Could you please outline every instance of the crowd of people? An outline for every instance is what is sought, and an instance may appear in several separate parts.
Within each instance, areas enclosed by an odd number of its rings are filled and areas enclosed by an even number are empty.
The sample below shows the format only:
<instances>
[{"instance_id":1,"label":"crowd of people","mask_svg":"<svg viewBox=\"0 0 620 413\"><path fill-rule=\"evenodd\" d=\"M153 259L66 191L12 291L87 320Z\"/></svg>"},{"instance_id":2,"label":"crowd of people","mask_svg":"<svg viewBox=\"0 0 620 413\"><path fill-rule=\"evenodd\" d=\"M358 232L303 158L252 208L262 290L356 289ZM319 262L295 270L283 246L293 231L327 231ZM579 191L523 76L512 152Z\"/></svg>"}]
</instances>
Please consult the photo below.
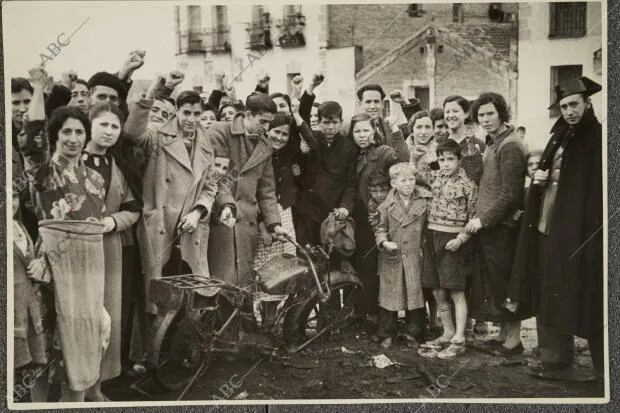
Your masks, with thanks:
<instances>
[{"instance_id":1,"label":"crowd of people","mask_svg":"<svg viewBox=\"0 0 620 413\"><path fill-rule=\"evenodd\" d=\"M293 245L282 241L287 234L303 245L321 245L325 240L320 228L327 220L342 222L354 232L355 249L333 251L332 267L356 273L365 287L356 293L353 325L384 349L400 338L422 357L452 359L466 352L467 328L484 337L487 322L499 323L499 334L484 343L497 354L508 357L523 353L521 321L536 315L540 364L531 373L542 378L572 380L573 336L588 338L595 373L603 375L602 131L589 98L602 87L584 76L556 86L556 104L561 113L545 151L528 151L521 134L511 123L510 109L501 94L485 91L473 102L455 94L445 98L441 107L423 109L416 99L407 100L396 90L389 97L401 107L407 122L381 115L386 94L380 85L368 84L358 89L359 113L346 121L338 101L315 102L315 91L329 74L314 74L304 89L301 75L291 81L292 96L270 90L268 74L260 76L255 90L242 102L224 73L217 73L215 86L208 97L193 91L175 91L185 77L178 70L156 77L146 91L128 103L132 74L144 64L145 51L133 51L117 73L98 72L86 82L70 71L55 85L40 66L30 71L28 78L11 79L12 108L14 307L14 382L45 368L25 399L46 402L52 382L60 387L60 401L105 401L101 382L144 369L149 325L159 309L149 298L149 281L178 274L203 274L242 287L252 284L256 268L282 253L296 254Z\"/></svg>"}]
</instances>

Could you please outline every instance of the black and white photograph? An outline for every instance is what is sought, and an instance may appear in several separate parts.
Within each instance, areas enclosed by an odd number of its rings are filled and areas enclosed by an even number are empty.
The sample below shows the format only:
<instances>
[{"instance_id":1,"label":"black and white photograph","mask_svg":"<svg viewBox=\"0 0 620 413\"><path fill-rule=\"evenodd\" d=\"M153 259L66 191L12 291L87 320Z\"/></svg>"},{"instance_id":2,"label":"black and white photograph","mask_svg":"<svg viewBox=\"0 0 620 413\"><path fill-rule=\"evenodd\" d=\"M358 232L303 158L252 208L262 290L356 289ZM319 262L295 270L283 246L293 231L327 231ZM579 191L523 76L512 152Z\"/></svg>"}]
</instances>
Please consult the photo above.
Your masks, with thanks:
<instances>
[{"instance_id":1,"label":"black and white photograph","mask_svg":"<svg viewBox=\"0 0 620 413\"><path fill-rule=\"evenodd\" d=\"M610 401L610 353L608 331L608 219L607 115L608 19L620 10L606 1L518 2L305 2L201 1L5 1L2 6L6 149L7 405L16 410L129 406L405 403L415 412L434 402L489 403L604 404Z\"/></svg>"}]
</instances>

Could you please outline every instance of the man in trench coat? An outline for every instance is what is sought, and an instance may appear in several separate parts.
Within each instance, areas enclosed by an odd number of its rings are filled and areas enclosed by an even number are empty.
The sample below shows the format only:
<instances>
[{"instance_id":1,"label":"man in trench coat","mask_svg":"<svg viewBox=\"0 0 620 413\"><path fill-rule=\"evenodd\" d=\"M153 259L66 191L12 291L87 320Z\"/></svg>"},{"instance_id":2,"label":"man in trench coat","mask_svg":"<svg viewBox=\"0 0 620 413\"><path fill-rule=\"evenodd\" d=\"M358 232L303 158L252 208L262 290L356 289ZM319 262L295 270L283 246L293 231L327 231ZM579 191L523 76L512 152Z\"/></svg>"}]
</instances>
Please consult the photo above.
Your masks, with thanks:
<instances>
[{"instance_id":1,"label":"man in trench coat","mask_svg":"<svg viewBox=\"0 0 620 413\"><path fill-rule=\"evenodd\" d=\"M236 208L236 224L231 228L217 221L211 228L208 250L208 257L212 276L235 285L244 286L252 281L252 265L257 247L257 231L259 218L263 220L267 228L276 236L284 233L277 205L275 177L272 165L272 152L265 136L269 123L277 112L276 104L265 95L255 94L248 97L246 103L246 112L236 114L231 123L219 122L212 125L208 132L208 136L218 156L227 155L230 160L228 176L220 182L216 205L224 213L225 206L233 204Z\"/></svg>"},{"instance_id":2,"label":"man in trench coat","mask_svg":"<svg viewBox=\"0 0 620 413\"><path fill-rule=\"evenodd\" d=\"M143 214L138 223L138 237L146 290L146 311L156 314L156 306L148 298L150 280L161 278L164 267L170 259L174 245L179 243L181 258L187 271L208 276L209 270L206 257L200 255L201 244L208 242L197 222L208 220L217 191L217 186L210 173L214 158L214 151L198 120L201 114L201 98L197 93L188 91L180 93L177 99L177 115L165 124L148 126L150 109L155 99L165 95L169 96L173 88L183 80L183 74L173 71L166 79L156 79L146 97L133 105L125 125L126 136L137 146L144 148L146 155L145 173L143 179Z\"/></svg>"},{"instance_id":3,"label":"man in trench coat","mask_svg":"<svg viewBox=\"0 0 620 413\"><path fill-rule=\"evenodd\" d=\"M601 86L584 76L556 86L556 103L562 114L551 130L552 136L541 157L541 161L530 188L514 264L509 296L517 301L521 312L533 311L537 315L539 348L541 367L533 369L533 374L541 378L568 380L580 380L580 376L571 367L573 355L573 336L587 338L596 375L600 380L604 374L603 239L602 128L594 113L589 96L600 91Z\"/></svg>"}]
</instances>

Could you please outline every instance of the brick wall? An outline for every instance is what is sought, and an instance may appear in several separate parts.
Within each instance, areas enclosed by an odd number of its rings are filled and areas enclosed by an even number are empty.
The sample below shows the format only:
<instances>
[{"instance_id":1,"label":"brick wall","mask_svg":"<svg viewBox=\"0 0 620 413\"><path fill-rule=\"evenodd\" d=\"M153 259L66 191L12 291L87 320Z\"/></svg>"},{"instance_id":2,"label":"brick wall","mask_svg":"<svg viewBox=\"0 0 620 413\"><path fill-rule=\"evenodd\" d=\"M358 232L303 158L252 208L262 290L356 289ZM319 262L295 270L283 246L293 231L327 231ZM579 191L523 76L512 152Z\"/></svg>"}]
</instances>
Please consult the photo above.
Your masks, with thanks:
<instances>
[{"instance_id":1,"label":"brick wall","mask_svg":"<svg viewBox=\"0 0 620 413\"><path fill-rule=\"evenodd\" d=\"M363 46L363 65L367 64L380 56L412 35L431 21L433 15L436 23L448 23L452 21L452 3L446 4L423 4L424 16L420 17L410 17L407 13L407 4L357 5L349 4L328 6L329 47L334 48L354 46ZM489 4L479 3L465 4L465 22L488 22L488 10ZM502 5L504 11L514 12L518 11L518 4L507 3Z\"/></svg>"},{"instance_id":2,"label":"brick wall","mask_svg":"<svg viewBox=\"0 0 620 413\"><path fill-rule=\"evenodd\" d=\"M445 44L442 53L437 52L436 79L436 96L435 105L440 105L444 98L452 94L458 94L468 97L478 96L481 92L492 91L502 94L507 100L509 99L508 78L502 77L483 66L464 56ZM371 77L366 83L379 83L387 93L394 89L402 89L404 81L412 79L426 80L426 56L421 54L418 46L397 59L382 71Z\"/></svg>"}]
</instances>

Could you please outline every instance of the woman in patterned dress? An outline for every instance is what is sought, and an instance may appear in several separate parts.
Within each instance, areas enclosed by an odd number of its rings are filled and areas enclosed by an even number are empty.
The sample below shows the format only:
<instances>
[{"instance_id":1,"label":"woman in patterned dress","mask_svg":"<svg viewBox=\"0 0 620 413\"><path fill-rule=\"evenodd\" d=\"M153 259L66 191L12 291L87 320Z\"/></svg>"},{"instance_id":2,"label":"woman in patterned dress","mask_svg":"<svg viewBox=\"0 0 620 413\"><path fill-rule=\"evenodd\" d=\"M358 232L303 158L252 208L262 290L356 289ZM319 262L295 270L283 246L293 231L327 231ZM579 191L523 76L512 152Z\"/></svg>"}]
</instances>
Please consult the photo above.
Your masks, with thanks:
<instances>
[{"instance_id":1,"label":"woman in patterned dress","mask_svg":"<svg viewBox=\"0 0 620 413\"><path fill-rule=\"evenodd\" d=\"M81 157L85 144L90 140L91 125L86 115L77 108L63 107L57 108L46 122L43 90L47 76L43 69L37 68L30 71L34 90L24 134L18 138L29 182L29 188L39 221L41 241L41 254L46 259L37 261L44 267L40 273L46 274L43 279L52 278L56 313L55 345L50 358L50 370L56 372L55 377L63 377L61 402L82 402L86 391L98 381L109 320L103 304L103 281L105 274L103 256L103 233L113 228L114 219L105 216L105 182L99 173L86 166Z\"/></svg>"}]
</instances>

